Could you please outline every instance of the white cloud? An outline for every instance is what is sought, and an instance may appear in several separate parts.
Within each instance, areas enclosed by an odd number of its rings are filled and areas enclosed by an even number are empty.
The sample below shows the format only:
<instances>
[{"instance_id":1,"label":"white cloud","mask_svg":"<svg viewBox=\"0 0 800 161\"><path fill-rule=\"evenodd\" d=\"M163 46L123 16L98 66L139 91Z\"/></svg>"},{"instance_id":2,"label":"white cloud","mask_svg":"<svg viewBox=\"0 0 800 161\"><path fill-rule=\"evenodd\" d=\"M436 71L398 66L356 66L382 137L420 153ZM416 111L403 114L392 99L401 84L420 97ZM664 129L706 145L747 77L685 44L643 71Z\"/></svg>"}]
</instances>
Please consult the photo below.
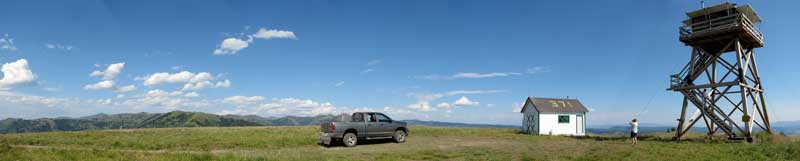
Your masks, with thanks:
<instances>
[{"instance_id":1,"label":"white cloud","mask_svg":"<svg viewBox=\"0 0 800 161\"><path fill-rule=\"evenodd\" d=\"M196 92L190 92L188 93L187 93L183 96L188 97L199 97L200 95Z\"/></svg>"},{"instance_id":2,"label":"white cloud","mask_svg":"<svg viewBox=\"0 0 800 161\"><path fill-rule=\"evenodd\" d=\"M105 80L110 80L115 78L121 71L124 67L125 63L123 62L119 63L110 64L104 71L95 70L88 75L93 76L102 76L102 79Z\"/></svg>"},{"instance_id":3,"label":"white cloud","mask_svg":"<svg viewBox=\"0 0 800 161\"><path fill-rule=\"evenodd\" d=\"M113 92L123 93L133 91L137 89L135 85L128 85L126 86L119 87Z\"/></svg>"},{"instance_id":4,"label":"white cloud","mask_svg":"<svg viewBox=\"0 0 800 161\"><path fill-rule=\"evenodd\" d=\"M218 48L214 50L213 54L216 55L229 55L236 54L241 50L248 47L250 42L252 41L252 39L247 41L237 38L227 38L222 41Z\"/></svg>"},{"instance_id":5,"label":"white cloud","mask_svg":"<svg viewBox=\"0 0 800 161\"><path fill-rule=\"evenodd\" d=\"M431 107L429 102L420 102L412 104L411 104L406 107L415 110L427 112L430 111L436 111L436 109L432 107Z\"/></svg>"},{"instance_id":6,"label":"white cloud","mask_svg":"<svg viewBox=\"0 0 800 161\"><path fill-rule=\"evenodd\" d=\"M70 45L65 45L58 43L46 43L45 46L46 48L51 49L57 49L69 51L73 49L75 47Z\"/></svg>"},{"instance_id":7,"label":"white cloud","mask_svg":"<svg viewBox=\"0 0 800 161\"><path fill-rule=\"evenodd\" d=\"M6 89L16 85L26 84L34 81L37 78L28 66L28 63L26 59L20 59L16 61L11 63L4 63L1 70L4 76L0 80L0 89Z\"/></svg>"},{"instance_id":8,"label":"white cloud","mask_svg":"<svg viewBox=\"0 0 800 161\"><path fill-rule=\"evenodd\" d=\"M255 104L264 100L265 100L265 98L261 96L242 96L236 95L238 96L233 96L227 97L222 100L223 103L234 104Z\"/></svg>"},{"instance_id":9,"label":"white cloud","mask_svg":"<svg viewBox=\"0 0 800 161\"><path fill-rule=\"evenodd\" d=\"M336 113L338 108L329 102L324 102L324 103L306 99L288 98L274 98L270 103L260 104L257 109L261 113L265 112L277 114L284 114L306 116L313 115L326 114ZM342 108L342 110L346 110L348 108Z\"/></svg>"},{"instance_id":10,"label":"white cloud","mask_svg":"<svg viewBox=\"0 0 800 161\"><path fill-rule=\"evenodd\" d=\"M507 73L496 72L492 73L457 73L452 76L452 78L484 78L501 77L517 75L522 75L519 73L512 73L514 72Z\"/></svg>"},{"instance_id":11,"label":"white cloud","mask_svg":"<svg viewBox=\"0 0 800 161\"><path fill-rule=\"evenodd\" d=\"M0 91L0 96L1 100L10 103L24 104L31 105L39 105L47 107L54 107L67 101L69 100L62 98L45 97L39 96L33 96L14 93L4 91Z\"/></svg>"},{"instance_id":12,"label":"white cloud","mask_svg":"<svg viewBox=\"0 0 800 161\"><path fill-rule=\"evenodd\" d=\"M14 44L14 39L10 38L11 37L7 34L3 34L5 35L2 37L0 37L0 50L16 51L17 49L17 48Z\"/></svg>"},{"instance_id":13,"label":"white cloud","mask_svg":"<svg viewBox=\"0 0 800 161\"><path fill-rule=\"evenodd\" d=\"M466 96L463 96L461 97L453 103L453 105L458 106L476 106L480 104L479 102L469 100Z\"/></svg>"},{"instance_id":14,"label":"white cloud","mask_svg":"<svg viewBox=\"0 0 800 161\"><path fill-rule=\"evenodd\" d=\"M168 110L174 110L180 107L187 108L207 107L210 106L215 105L214 101L204 100L188 99L186 96L187 94L181 91L177 91L169 92L158 89L148 91L146 94L140 96L136 96L133 98L125 100L122 104L133 108L152 107L159 107L164 108Z\"/></svg>"},{"instance_id":15,"label":"white cloud","mask_svg":"<svg viewBox=\"0 0 800 161\"><path fill-rule=\"evenodd\" d=\"M182 72L175 73L161 72L152 74L148 76L142 77L137 77L136 80L143 80L143 85L148 86L152 86L164 84L185 83L182 90L199 90L207 88L227 88L231 86L231 81L226 79L222 81L212 82L218 78L218 77L206 72L195 73L187 71L180 71Z\"/></svg>"},{"instance_id":16,"label":"white cloud","mask_svg":"<svg viewBox=\"0 0 800 161\"><path fill-rule=\"evenodd\" d=\"M448 103L446 102L442 102L436 105L438 106L435 107L442 108L449 108L452 106Z\"/></svg>"},{"instance_id":17,"label":"white cloud","mask_svg":"<svg viewBox=\"0 0 800 161\"><path fill-rule=\"evenodd\" d=\"M334 84L335 87L340 87L344 85L345 81L340 81Z\"/></svg>"},{"instance_id":18,"label":"white cloud","mask_svg":"<svg viewBox=\"0 0 800 161\"><path fill-rule=\"evenodd\" d=\"M194 83L190 82L184 85L182 89L180 90L199 90L207 88L226 88L230 87L230 81L226 79L226 80L223 81L219 81L215 83L213 83L210 81L203 81Z\"/></svg>"},{"instance_id":19,"label":"white cloud","mask_svg":"<svg viewBox=\"0 0 800 161\"><path fill-rule=\"evenodd\" d=\"M113 80L103 80L103 81L93 84L86 85L85 84L84 89L89 90L95 90L108 89L112 88L115 83Z\"/></svg>"},{"instance_id":20,"label":"white cloud","mask_svg":"<svg viewBox=\"0 0 800 161\"><path fill-rule=\"evenodd\" d=\"M291 39L296 40L297 38L292 31L268 29L264 28L260 28L256 33L250 35L246 35L247 40L242 39L233 37L224 39L222 42L213 52L214 55L233 55L237 54L241 50L247 48L252 42L253 44L255 38L262 39ZM244 36L243 32L240 36Z\"/></svg>"},{"instance_id":21,"label":"white cloud","mask_svg":"<svg viewBox=\"0 0 800 161\"><path fill-rule=\"evenodd\" d=\"M423 94L413 93L407 94L410 96L414 96L417 98L417 102L407 106L408 108L420 111L436 111L436 109L430 106L430 102L437 100L441 98L446 97L458 95L465 95L486 94L507 92L507 90L455 90L442 93ZM473 102L464 96L463 96L452 104L444 102L437 104L436 108L443 108L450 112L452 107L461 106L475 106L479 104L478 102Z\"/></svg>"},{"instance_id":22,"label":"white cloud","mask_svg":"<svg viewBox=\"0 0 800 161\"><path fill-rule=\"evenodd\" d=\"M512 103L512 112L518 113L522 110L523 106L523 104L518 102L514 102L516 103Z\"/></svg>"},{"instance_id":23,"label":"white cloud","mask_svg":"<svg viewBox=\"0 0 800 161\"><path fill-rule=\"evenodd\" d=\"M418 79L437 80L441 80L462 79L469 79L488 78L501 77L516 76L523 75L523 73L517 72L495 72L487 73L465 72L461 72L451 75L438 75L438 74L419 76L414 77ZM549 68L545 67L532 67L526 69L524 73L531 74L541 73L545 72L549 72Z\"/></svg>"},{"instance_id":24,"label":"white cloud","mask_svg":"<svg viewBox=\"0 0 800 161\"><path fill-rule=\"evenodd\" d=\"M186 83L193 79L194 78L196 74L188 71L183 71L176 73L172 74L165 72L163 72L155 73L149 76L136 78L138 80L144 80L142 85L149 86L172 83Z\"/></svg>"},{"instance_id":25,"label":"white cloud","mask_svg":"<svg viewBox=\"0 0 800 161\"><path fill-rule=\"evenodd\" d=\"M485 78L502 77L511 76L522 75L521 73L511 72L502 72L484 73L464 72L460 72L455 74L447 76L437 75L433 75L419 76L415 77L419 79L436 80L444 80L455 79L472 78L470 79L479 78Z\"/></svg>"},{"instance_id":26,"label":"white cloud","mask_svg":"<svg viewBox=\"0 0 800 161\"><path fill-rule=\"evenodd\" d=\"M279 38L288 39L297 39L295 35L292 31L268 29L264 28L260 28L256 33L252 35L253 37L265 39L275 39Z\"/></svg>"},{"instance_id":27,"label":"white cloud","mask_svg":"<svg viewBox=\"0 0 800 161\"><path fill-rule=\"evenodd\" d=\"M215 86L217 88L227 88L231 86L231 84L230 80L229 80L225 79L227 80L221 81L216 83Z\"/></svg>"},{"instance_id":28,"label":"white cloud","mask_svg":"<svg viewBox=\"0 0 800 161\"><path fill-rule=\"evenodd\" d=\"M412 96L416 96L418 100L423 101L431 101L439 99L443 97L445 97L457 95L467 95L482 94L486 94L499 93L508 92L508 90L453 90L455 91L450 91L442 93L425 94L409 93L408 95Z\"/></svg>"},{"instance_id":29,"label":"white cloud","mask_svg":"<svg viewBox=\"0 0 800 161\"><path fill-rule=\"evenodd\" d=\"M539 67L532 67L527 69L526 72L526 73L533 74L547 72L550 70L546 67L541 67L541 66Z\"/></svg>"}]
</instances>

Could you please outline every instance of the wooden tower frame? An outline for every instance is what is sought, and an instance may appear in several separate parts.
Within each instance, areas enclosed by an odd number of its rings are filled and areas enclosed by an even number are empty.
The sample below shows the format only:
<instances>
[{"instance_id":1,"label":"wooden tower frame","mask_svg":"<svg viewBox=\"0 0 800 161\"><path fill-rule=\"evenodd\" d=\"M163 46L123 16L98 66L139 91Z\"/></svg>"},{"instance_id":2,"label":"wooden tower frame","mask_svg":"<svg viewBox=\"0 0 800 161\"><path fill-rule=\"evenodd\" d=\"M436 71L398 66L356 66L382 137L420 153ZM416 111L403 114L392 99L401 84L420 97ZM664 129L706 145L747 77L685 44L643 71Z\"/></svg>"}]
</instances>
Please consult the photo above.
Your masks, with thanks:
<instances>
[{"instance_id":1,"label":"wooden tower frame","mask_svg":"<svg viewBox=\"0 0 800 161\"><path fill-rule=\"evenodd\" d=\"M684 97L680 116L675 133L675 139L680 140L685 133L700 120L704 120L710 136L721 130L730 139L738 140L743 139L752 142L752 131L754 125L768 132L772 132L764 96L764 91L756 63L754 48L763 47L763 34L752 24L762 21L749 6L738 7L730 2L717 5L686 13L690 18L683 22L686 26L680 28L680 40L688 46L692 46L692 53L689 61L680 73L671 75L670 90L681 93ZM696 107L697 112L687 118L687 111L690 105Z\"/></svg>"}]
</instances>

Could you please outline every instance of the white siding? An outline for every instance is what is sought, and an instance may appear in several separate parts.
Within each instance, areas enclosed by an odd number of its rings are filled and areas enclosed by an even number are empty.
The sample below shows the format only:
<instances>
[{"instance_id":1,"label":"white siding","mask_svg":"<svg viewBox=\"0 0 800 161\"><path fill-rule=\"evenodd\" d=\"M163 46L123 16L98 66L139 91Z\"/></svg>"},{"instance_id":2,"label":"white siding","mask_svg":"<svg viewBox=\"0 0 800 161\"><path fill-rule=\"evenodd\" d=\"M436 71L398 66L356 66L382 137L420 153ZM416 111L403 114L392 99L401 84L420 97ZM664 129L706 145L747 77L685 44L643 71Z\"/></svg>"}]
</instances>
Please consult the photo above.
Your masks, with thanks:
<instances>
[{"instance_id":1,"label":"white siding","mask_svg":"<svg viewBox=\"0 0 800 161\"><path fill-rule=\"evenodd\" d=\"M578 131L576 121L576 115L584 115L584 130L579 131L585 131L585 123L586 117L584 113L541 113L538 121L539 128L538 134L545 135L586 135L577 133ZM565 115L569 116L569 123L558 123L558 115Z\"/></svg>"}]
</instances>

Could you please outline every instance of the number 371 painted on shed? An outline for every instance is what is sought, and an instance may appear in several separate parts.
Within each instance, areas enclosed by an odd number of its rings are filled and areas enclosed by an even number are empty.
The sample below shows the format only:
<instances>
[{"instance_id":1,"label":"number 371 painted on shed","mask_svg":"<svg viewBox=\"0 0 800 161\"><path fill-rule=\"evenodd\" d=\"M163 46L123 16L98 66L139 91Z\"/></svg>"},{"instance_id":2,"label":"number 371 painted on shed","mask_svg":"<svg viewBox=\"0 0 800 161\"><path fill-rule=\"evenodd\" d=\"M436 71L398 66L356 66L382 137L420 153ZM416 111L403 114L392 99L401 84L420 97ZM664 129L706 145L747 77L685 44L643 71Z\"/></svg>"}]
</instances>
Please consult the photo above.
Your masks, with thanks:
<instances>
[{"instance_id":1,"label":"number 371 painted on shed","mask_svg":"<svg viewBox=\"0 0 800 161\"><path fill-rule=\"evenodd\" d=\"M553 107L568 107L572 107L571 103L566 101L559 101L549 100L551 101L547 101L551 103ZM560 106L559 105L560 103Z\"/></svg>"}]
</instances>

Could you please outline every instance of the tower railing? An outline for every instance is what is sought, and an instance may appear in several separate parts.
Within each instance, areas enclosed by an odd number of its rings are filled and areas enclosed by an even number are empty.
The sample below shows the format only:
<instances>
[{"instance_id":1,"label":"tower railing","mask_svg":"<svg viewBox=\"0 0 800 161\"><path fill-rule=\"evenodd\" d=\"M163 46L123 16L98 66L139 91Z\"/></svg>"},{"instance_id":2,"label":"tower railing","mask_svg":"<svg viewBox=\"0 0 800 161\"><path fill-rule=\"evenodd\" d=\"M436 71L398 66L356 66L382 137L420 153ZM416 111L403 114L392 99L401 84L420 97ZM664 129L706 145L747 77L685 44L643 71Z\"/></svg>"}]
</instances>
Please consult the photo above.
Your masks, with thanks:
<instances>
[{"instance_id":1,"label":"tower railing","mask_svg":"<svg viewBox=\"0 0 800 161\"><path fill-rule=\"evenodd\" d=\"M688 25L679 27L680 35L680 39L688 39L695 36L727 30L729 30L737 27L741 27L750 34L754 36L758 41L763 41L763 35L746 15L741 13L737 14L719 17L704 21L695 23Z\"/></svg>"}]
</instances>

